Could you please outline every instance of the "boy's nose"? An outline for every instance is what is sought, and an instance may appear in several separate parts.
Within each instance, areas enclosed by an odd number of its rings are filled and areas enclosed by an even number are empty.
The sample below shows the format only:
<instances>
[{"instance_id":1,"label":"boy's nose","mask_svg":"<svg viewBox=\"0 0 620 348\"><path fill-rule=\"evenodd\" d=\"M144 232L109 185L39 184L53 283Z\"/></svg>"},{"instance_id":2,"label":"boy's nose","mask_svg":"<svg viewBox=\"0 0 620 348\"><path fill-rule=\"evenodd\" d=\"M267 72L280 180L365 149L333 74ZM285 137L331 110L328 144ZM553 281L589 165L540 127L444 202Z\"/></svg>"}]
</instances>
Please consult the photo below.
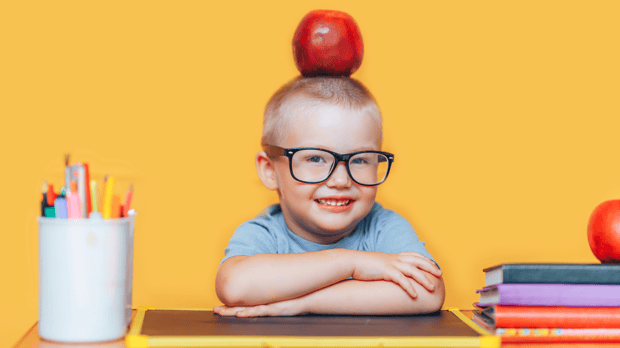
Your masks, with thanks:
<instances>
[{"instance_id":1,"label":"boy's nose","mask_svg":"<svg viewBox=\"0 0 620 348\"><path fill-rule=\"evenodd\" d=\"M341 162L337 164L337 165L332 174L326 182L327 186L332 187L347 187L351 186L352 181L347 171L345 162Z\"/></svg>"}]
</instances>

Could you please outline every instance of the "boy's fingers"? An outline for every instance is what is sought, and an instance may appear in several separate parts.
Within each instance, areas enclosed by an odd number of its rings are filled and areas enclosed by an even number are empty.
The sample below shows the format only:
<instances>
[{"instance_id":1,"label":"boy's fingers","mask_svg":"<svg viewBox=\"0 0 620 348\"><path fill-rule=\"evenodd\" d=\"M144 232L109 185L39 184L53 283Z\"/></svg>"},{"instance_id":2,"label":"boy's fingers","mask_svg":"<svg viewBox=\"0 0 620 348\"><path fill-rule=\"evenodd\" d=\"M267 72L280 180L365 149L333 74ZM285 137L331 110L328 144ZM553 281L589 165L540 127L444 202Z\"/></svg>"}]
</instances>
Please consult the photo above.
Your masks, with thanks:
<instances>
[{"instance_id":1,"label":"boy's fingers","mask_svg":"<svg viewBox=\"0 0 620 348\"><path fill-rule=\"evenodd\" d=\"M395 276L391 280L400 286L404 290L413 298L417 298L417 294L409 278L402 273L400 272L396 272L399 273Z\"/></svg>"},{"instance_id":2,"label":"boy's fingers","mask_svg":"<svg viewBox=\"0 0 620 348\"><path fill-rule=\"evenodd\" d=\"M400 260L408 264L413 265L432 274L437 277L440 277L442 274L441 270L437 266L435 262L422 255L418 256L413 255L403 256Z\"/></svg>"},{"instance_id":3,"label":"boy's fingers","mask_svg":"<svg viewBox=\"0 0 620 348\"><path fill-rule=\"evenodd\" d=\"M410 281L411 286L414 290L415 293L415 289L414 284L416 283L415 280L414 280L410 278L408 278L409 283ZM413 298L417 298L417 293L416 291L416 296Z\"/></svg>"},{"instance_id":4,"label":"boy's fingers","mask_svg":"<svg viewBox=\"0 0 620 348\"><path fill-rule=\"evenodd\" d=\"M247 309L246 307L234 307L236 308L231 308L230 313L233 315L237 315L238 313Z\"/></svg>"},{"instance_id":5,"label":"boy's fingers","mask_svg":"<svg viewBox=\"0 0 620 348\"><path fill-rule=\"evenodd\" d=\"M213 308L214 313L221 315L223 315L222 313L230 308L227 307L225 306L217 306Z\"/></svg>"},{"instance_id":6,"label":"boy's fingers","mask_svg":"<svg viewBox=\"0 0 620 348\"><path fill-rule=\"evenodd\" d=\"M272 316L273 314L269 309L272 307L269 305L258 305L260 306L250 307L245 309L237 313L238 318L239 317L249 317L268 316Z\"/></svg>"},{"instance_id":7,"label":"boy's fingers","mask_svg":"<svg viewBox=\"0 0 620 348\"><path fill-rule=\"evenodd\" d=\"M405 264L402 268L403 274L409 277L421 285L427 290L431 292L435 290L433 283L429 280L421 270L417 268L410 265Z\"/></svg>"},{"instance_id":8,"label":"boy's fingers","mask_svg":"<svg viewBox=\"0 0 620 348\"><path fill-rule=\"evenodd\" d=\"M259 312L258 307L253 307L249 308L245 308L242 310L236 313L236 316L241 317L248 317L259 316Z\"/></svg>"},{"instance_id":9,"label":"boy's fingers","mask_svg":"<svg viewBox=\"0 0 620 348\"><path fill-rule=\"evenodd\" d=\"M218 310L217 314L223 316L234 316L240 309L236 307L230 308L227 307L223 307Z\"/></svg>"},{"instance_id":10,"label":"boy's fingers","mask_svg":"<svg viewBox=\"0 0 620 348\"><path fill-rule=\"evenodd\" d=\"M435 262L430 258L422 254L413 252L409 252L405 253L400 253L404 256L417 258L425 260L430 263L434 265L435 265Z\"/></svg>"},{"instance_id":11,"label":"boy's fingers","mask_svg":"<svg viewBox=\"0 0 620 348\"><path fill-rule=\"evenodd\" d=\"M430 258L422 254L414 252L402 252L404 253L400 253L397 255L410 256L423 258L429 261L433 261Z\"/></svg>"}]
</instances>

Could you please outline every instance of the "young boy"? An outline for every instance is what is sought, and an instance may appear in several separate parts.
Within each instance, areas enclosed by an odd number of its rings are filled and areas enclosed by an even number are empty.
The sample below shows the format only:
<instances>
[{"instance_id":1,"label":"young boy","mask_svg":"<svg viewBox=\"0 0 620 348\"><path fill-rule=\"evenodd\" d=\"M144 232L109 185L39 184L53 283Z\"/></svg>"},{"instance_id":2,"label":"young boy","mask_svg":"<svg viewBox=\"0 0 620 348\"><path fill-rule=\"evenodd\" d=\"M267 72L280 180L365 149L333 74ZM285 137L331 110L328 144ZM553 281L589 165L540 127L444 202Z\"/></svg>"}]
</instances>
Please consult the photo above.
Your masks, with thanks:
<instances>
[{"instance_id":1,"label":"young boy","mask_svg":"<svg viewBox=\"0 0 620 348\"><path fill-rule=\"evenodd\" d=\"M266 212L240 226L231 238L216 277L216 294L225 305L213 308L218 315L243 317L262 316L289 316L309 313L324 314L409 314L433 312L441 309L445 295L441 272L410 225L405 219L375 202L377 186L387 178L394 156L381 150L382 140L381 114L372 95L359 81L346 77L298 77L280 88L268 102L265 113L262 143L264 151L257 153L255 161L259 177L264 186L278 193L280 203L267 208Z\"/></svg>"}]
</instances>

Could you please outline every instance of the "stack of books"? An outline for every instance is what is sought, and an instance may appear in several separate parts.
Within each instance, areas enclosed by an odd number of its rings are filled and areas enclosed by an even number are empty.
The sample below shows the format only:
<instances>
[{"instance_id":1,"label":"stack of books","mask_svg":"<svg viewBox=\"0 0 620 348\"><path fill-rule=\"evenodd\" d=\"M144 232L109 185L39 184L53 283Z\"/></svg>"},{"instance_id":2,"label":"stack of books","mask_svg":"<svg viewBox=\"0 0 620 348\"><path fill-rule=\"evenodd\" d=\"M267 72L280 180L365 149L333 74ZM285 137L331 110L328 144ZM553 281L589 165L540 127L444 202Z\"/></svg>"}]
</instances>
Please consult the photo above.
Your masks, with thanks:
<instances>
[{"instance_id":1,"label":"stack of books","mask_svg":"<svg viewBox=\"0 0 620 348\"><path fill-rule=\"evenodd\" d=\"M485 287L476 291L480 294L480 300L476 303L473 320L481 326L501 337L502 342L534 343L539 342L620 342L620 264L504 264L484 269L485 275Z\"/></svg>"}]
</instances>

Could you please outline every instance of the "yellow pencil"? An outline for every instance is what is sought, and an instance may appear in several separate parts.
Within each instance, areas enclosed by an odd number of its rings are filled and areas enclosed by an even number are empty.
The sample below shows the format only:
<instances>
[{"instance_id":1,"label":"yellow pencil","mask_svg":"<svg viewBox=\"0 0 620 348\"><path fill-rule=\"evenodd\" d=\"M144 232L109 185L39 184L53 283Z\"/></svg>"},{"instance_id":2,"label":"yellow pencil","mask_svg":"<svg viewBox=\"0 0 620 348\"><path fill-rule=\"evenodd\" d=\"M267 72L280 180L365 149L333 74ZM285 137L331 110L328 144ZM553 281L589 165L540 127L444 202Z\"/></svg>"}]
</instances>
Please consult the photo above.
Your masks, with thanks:
<instances>
[{"instance_id":1,"label":"yellow pencil","mask_svg":"<svg viewBox=\"0 0 620 348\"><path fill-rule=\"evenodd\" d=\"M105 187L105 189L102 210L102 215L104 219L110 219L112 214L112 203L114 191L114 178L110 176L107 180Z\"/></svg>"}]
</instances>

